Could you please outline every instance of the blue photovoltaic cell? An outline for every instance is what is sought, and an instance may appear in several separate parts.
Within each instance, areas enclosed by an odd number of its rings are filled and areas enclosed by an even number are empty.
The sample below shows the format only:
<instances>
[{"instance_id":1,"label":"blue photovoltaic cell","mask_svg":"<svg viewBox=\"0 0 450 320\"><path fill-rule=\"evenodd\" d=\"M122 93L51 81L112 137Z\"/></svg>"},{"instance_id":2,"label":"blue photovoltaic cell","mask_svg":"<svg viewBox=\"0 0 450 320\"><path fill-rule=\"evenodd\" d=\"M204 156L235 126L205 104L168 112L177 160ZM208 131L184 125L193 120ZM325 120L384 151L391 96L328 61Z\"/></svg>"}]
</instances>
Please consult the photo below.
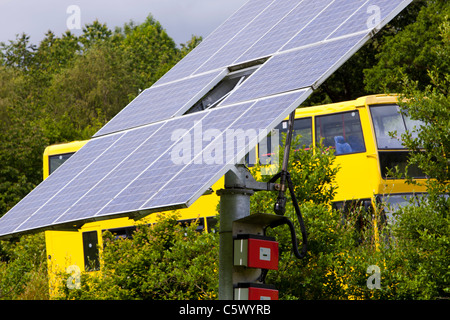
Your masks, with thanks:
<instances>
[{"instance_id":1,"label":"blue photovoltaic cell","mask_svg":"<svg viewBox=\"0 0 450 320\"><path fill-rule=\"evenodd\" d=\"M146 202L142 204L139 210L147 210L171 206L176 203L186 205L187 202L196 200L193 195L199 196L258 143L257 138L261 139L309 96L311 90L303 90L250 103L244 103L233 106L214 109L202 120L203 133L217 129L217 136L213 139L207 139L208 143L203 145L200 153L193 153L192 160L181 169L173 170L174 174L166 180L164 185L154 189L154 193L146 193L150 196ZM254 140L241 144L234 141L234 137L241 138L246 137ZM143 176L144 180L152 181L152 167ZM232 121L223 118L230 113L236 114ZM217 152L222 151L219 156L209 154L213 151ZM166 159L164 163L172 163Z\"/></svg>"},{"instance_id":2,"label":"blue photovoltaic cell","mask_svg":"<svg viewBox=\"0 0 450 320\"><path fill-rule=\"evenodd\" d=\"M242 105L227 109L213 109L209 111L193 114L197 117L182 117L185 119L180 119L168 122L166 138L170 138L174 131L182 125L191 129L185 131L185 140L181 139L178 143L164 143L166 149L159 154L159 158L149 167L139 175L139 177L130 184L125 191L116 196L99 214L105 214L109 212L123 212L140 210L141 206L150 198L160 191L167 181L184 167L186 163L195 158L202 151L204 135L213 130L217 130L221 131L229 125L252 104L242 104ZM179 157L179 150L186 146L187 150L186 161L181 161ZM203 170L207 170L208 166L203 166ZM202 159L198 159L197 162L203 163ZM179 195L171 195L170 198L176 197ZM202 118L198 119L197 115L202 115ZM184 188L189 186L183 183ZM166 194L165 190L161 190L162 193Z\"/></svg>"},{"instance_id":3,"label":"blue photovoltaic cell","mask_svg":"<svg viewBox=\"0 0 450 320\"><path fill-rule=\"evenodd\" d=\"M260 38L297 5L298 1L286 0L280 0L275 2L274 2L257 16L253 21L238 33L223 47L206 61L195 73L199 73L225 66L232 65L234 61L248 49L250 45L256 42Z\"/></svg>"},{"instance_id":4,"label":"blue photovoltaic cell","mask_svg":"<svg viewBox=\"0 0 450 320\"><path fill-rule=\"evenodd\" d=\"M350 16L357 11L359 7L364 4L365 0L336 0L328 6L324 8L316 18L315 18L293 38L279 50L282 51L300 47L319 42L324 40L337 28ZM367 17L363 17L366 22L370 15L366 13Z\"/></svg>"},{"instance_id":5,"label":"blue photovoltaic cell","mask_svg":"<svg viewBox=\"0 0 450 320\"><path fill-rule=\"evenodd\" d=\"M238 63L270 55L276 52L300 30L306 26L323 8L325 6L332 2L332 0L305 0L300 2L296 8L275 26L256 43L245 52L235 63Z\"/></svg>"},{"instance_id":6,"label":"blue photovoltaic cell","mask_svg":"<svg viewBox=\"0 0 450 320\"><path fill-rule=\"evenodd\" d=\"M250 0L245 4L234 14L228 19L212 33L197 47L165 74L161 79L157 81L156 85L169 82L183 78L193 74L201 65L213 55L223 46L238 33L262 11L274 1L272 0Z\"/></svg>"},{"instance_id":7,"label":"blue photovoltaic cell","mask_svg":"<svg viewBox=\"0 0 450 320\"><path fill-rule=\"evenodd\" d=\"M189 108L223 78L224 70L221 70L185 79L172 83L164 85L151 87L143 92L94 135L98 136L147 124L158 121L167 119L176 115L183 114Z\"/></svg>"},{"instance_id":8,"label":"blue photovoltaic cell","mask_svg":"<svg viewBox=\"0 0 450 320\"><path fill-rule=\"evenodd\" d=\"M57 222L78 220L79 219L97 216L99 212L104 212L103 208L112 206L118 202L114 199L121 195L134 195L133 199L136 203L130 203L122 202L114 208L117 211L131 211L130 206L136 205L139 193L163 182L166 176L162 175L158 176L157 171L153 172L155 180L148 185L141 185L135 190L131 189L136 185L135 180L166 152L170 145L176 143L177 139L172 139L172 134L177 130L183 130L187 132L191 129L192 123L183 119L178 118L171 121L167 121L157 127L153 125L140 128L131 131L132 135L128 135L123 138L124 143L135 144L135 149L125 154L126 158L111 172L104 177L98 184L95 189L88 191L80 200L80 204L68 210ZM205 114L197 113L188 118L193 122L201 120ZM177 169L175 165L172 169ZM170 176L170 171L166 173Z\"/></svg>"},{"instance_id":9,"label":"blue photovoltaic cell","mask_svg":"<svg viewBox=\"0 0 450 320\"><path fill-rule=\"evenodd\" d=\"M157 158L159 153L165 151L161 144L165 140L161 136L165 123L158 123L134 130L128 131L115 146L115 150L104 154L105 159L117 151L121 153L121 157L114 163L115 167L97 180L93 189L82 188L83 194L79 196L74 206L68 207L61 217L54 221L60 223L66 221L72 221L93 216L131 181L152 161Z\"/></svg>"},{"instance_id":10,"label":"blue photovoltaic cell","mask_svg":"<svg viewBox=\"0 0 450 320\"><path fill-rule=\"evenodd\" d=\"M400 11L404 6L399 6L405 1L401 0L369 0L371 1L366 1L362 7L336 30L330 36L330 38L339 37L348 34L359 32L373 28L376 23L378 18L383 22L398 6Z\"/></svg>"},{"instance_id":11,"label":"blue photovoltaic cell","mask_svg":"<svg viewBox=\"0 0 450 320\"><path fill-rule=\"evenodd\" d=\"M92 140L34 190L20 203L3 217L0 231L0 235L19 233L51 226L65 225L79 221L85 221L149 209L156 205L185 207L194 196L200 196L219 176L217 170L235 164L237 155L242 157L249 146L245 144L235 146L224 143L224 158L220 161L210 162L204 154L217 138L225 139L227 130L262 130L267 130L267 126L274 126L291 111L311 93L303 90L293 93L260 101L213 109L124 132L99 138ZM178 161L180 146L184 146L187 137L189 138L187 149L191 155L183 161ZM195 171L198 175L186 178ZM185 183L181 184L181 179L186 179ZM253 146L258 142L254 139Z\"/></svg>"},{"instance_id":12,"label":"blue photovoltaic cell","mask_svg":"<svg viewBox=\"0 0 450 320\"><path fill-rule=\"evenodd\" d=\"M317 15L328 5L334 0L304 0L302 1L298 1L298 5L285 17L272 28L259 40L254 44L240 57L234 62L235 64L271 55L276 52L301 30Z\"/></svg>"},{"instance_id":13,"label":"blue photovoltaic cell","mask_svg":"<svg viewBox=\"0 0 450 320\"><path fill-rule=\"evenodd\" d=\"M25 230L40 227L48 223L54 224L58 223L58 218L69 208L73 205L77 204L79 199L99 181L113 169L121 161L122 161L128 150L132 149L133 145L128 145L122 141L127 134L123 134L100 156L83 169L74 179L66 184L63 189L56 194L36 213L34 217L21 225L20 228Z\"/></svg>"},{"instance_id":14,"label":"blue photovoltaic cell","mask_svg":"<svg viewBox=\"0 0 450 320\"><path fill-rule=\"evenodd\" d=\"M103 152L109 148L121 135L104 137L104 139L98 140L94 140L90 141L74 155L67 160L65 164L61 166L50 176L33 190L6 214L1 218L0 229L0 235L14 232L16 228L26 223L34 223L34 218L38 218L42 223L42 225L50 225L52 221L51 217L48 217L46 212L40 210L44 205L63 190L68 183L74 179L93 161L101 156Z\"/></svg>"},{"instance_id":15,"label":"blue photovoltaic cell","mask_svg":"<svg viewBox=\"0 0 450 320\"><path fill-rule=\"evenodd\" d=\"M232 94L223 103L234 103L266 96L282 92L308 87L313 85L326 74L329 70L337 67L339 63L343 63L342 56L349 53L358 44L363 40L364 35L358 35L346 38L343 38L298 50L279 54L274 56L262 66Z\"/></svg>"}]
</instances>

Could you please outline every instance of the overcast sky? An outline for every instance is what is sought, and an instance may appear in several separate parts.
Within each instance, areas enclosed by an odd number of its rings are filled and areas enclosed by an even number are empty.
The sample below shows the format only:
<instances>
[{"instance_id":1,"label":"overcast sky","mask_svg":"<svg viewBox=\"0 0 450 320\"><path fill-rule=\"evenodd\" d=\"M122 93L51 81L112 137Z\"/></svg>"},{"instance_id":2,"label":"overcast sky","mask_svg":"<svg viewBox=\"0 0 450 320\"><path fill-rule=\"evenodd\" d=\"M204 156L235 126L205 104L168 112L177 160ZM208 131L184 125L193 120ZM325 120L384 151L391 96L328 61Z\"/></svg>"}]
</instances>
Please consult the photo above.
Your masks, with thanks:
<instances>
[{"instance_id":1,"label":"overcast sky","mask_svg":"<svg viewBox=\"0 0 450 320\"><path fill-rule=\"evenodd\" d=\"M248 0L127 0L123 1L113 0L0 0L0 42L7 42L16 38L16 34L20 34L24 32L29 35L32 43L39 44L47 31L51 30L59 36L71 27L73 33L80 34L81 30L76 28L77 14L82 27L97 19L112 29L132 20L138 23L143 22L148 15L152 14L154 18L160 22L177 44L186 42L194 35L206 37L210 33ZM79 9L79 13L73 10L74 5Z\"/></svg>"}]
</instances>

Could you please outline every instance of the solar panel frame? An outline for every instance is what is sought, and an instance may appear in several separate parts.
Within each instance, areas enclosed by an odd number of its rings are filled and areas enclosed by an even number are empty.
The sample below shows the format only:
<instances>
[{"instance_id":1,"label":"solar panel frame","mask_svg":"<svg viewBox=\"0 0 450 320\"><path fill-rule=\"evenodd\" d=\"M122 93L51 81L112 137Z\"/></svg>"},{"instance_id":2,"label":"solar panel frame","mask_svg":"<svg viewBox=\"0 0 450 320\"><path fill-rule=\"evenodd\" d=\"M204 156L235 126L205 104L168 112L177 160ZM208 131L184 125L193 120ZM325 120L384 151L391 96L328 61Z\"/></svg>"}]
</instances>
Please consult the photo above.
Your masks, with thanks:
<instances>
[{"instance_id":1,"label":"solar panel frame","mask_svg":"<svg viewBox=\"0 0 450 320\"><path fill-rule=\"evenodd\" d=\"M331 74L344 63L346 59L359 49L365 42L368 36L363 34L359 35L358 34L350 37L345 37L308 46L295 50L285 52L281 52L273 56L263 65L257 70L237 89L224 100L224 103L235 103L249 99L256 99L260 97L293 90L301 88L311 87L315 89ZM295 62L301 60L305 63L299 64ZM342 51L347 52L341 56ZM316 61L321 60L320 64Z\"/></svg>"},{"instance_id":2,"label":"solar panel frame","mask_svg":"<svg viewBox=\"0 0 450 320\"><path fill-rule=\"evenodd\" d=\"M350 34L360 32L366 30L373 35L373 34L377 32L402 11L408 4L412 2L411 0L367 0L361 8L352 15L352 19L348 19L331 34L329 35L327 39L336 37L340 37L346 34ZM378 9L380 9L380 19L376 26L372 26L372 23L376 22L373 16L374 21L354 18L354 17L359 15L366 16L374 15ZM362 25L358 23L360 20L366 21ZM350 30L344 31L346 28L350 28ZM387 10L388 14L385 14ZM369 28L369 22L371 25ZM379 8L383 8L383 10Z\"/></svg>"},{"instance_id":3,"label":"solar panel frame","mask_svg":"<svg viewBox=\"0 0 450 320\"><path fill-rule=\"evenodd\" d=\"M341 25L341 23L345 21L346 17L349 16L358 10L364 0L335 0L331 2L316 15L314 19L310 20L308 24L300 30L277 51L284 51L309 45L323 41L328 37L328 35ZM339 11L339 15L335 13Z\"/></svg>"}]
</instances>

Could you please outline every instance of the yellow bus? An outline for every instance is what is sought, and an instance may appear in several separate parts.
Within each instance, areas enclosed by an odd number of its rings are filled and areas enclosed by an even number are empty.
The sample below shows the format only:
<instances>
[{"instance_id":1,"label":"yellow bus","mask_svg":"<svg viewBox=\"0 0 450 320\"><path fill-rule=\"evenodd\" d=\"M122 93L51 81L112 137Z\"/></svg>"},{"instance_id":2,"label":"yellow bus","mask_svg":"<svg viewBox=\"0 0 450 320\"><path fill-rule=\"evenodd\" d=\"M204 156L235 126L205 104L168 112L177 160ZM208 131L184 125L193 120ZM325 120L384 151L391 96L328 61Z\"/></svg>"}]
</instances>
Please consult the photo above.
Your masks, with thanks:
<instances>
[{"instance_id":1,"label":"yellow bus","mask_svg":"<svg viewBox=\"0 0 450 320\"><path fill-rule=\"evenodd\" d=\"M335 208L344 210L356 202L366 207L373 206L376 202L387 201L395 206L405 202L407 198L425 192L424 187L408 184L402 179L389 178L388 171L396 167L405 168L409 152L403 147L399 138L401 134L417 125L406 116L400 113L396 96L378 95L360 97L355 100L325 105L301 108L297 109L294 125L295 133L301 135L300 144L308 146L317 144L321 139L324 145L335 150L336 159L334 163L340 167L336 179L338 187L333 204ZM98 248L102 246L101 232L108 229L120 237L127 237L131 235L136 222L126 217L83 224L79 231L45 231L50 278L57 272L66 270L91 271L99 268L99 253ZM216 208L220 198L214 192L223 187L223 177L207 193L199 198L191 207L180 210L182 220L200 219L199 229L204 230L211 230L215 223ZM77 141L47 147L44 153L44 179L75 152L88 141ZM408 174L417 179L425 179L420 170L411 167ZM276 128L282 132L287 130L287 119ZM266 153L258 155L257 159L265 163L265 157L272 156ZM153 223L156 215L146 217L145 222ZM392 132L396 132L397 138L392 136Z\"/></svg>"},{"instance_id":2,"label":"yellow bus","mask_svg":"<svg viewBox=\"0 0 450 320\"><path fill-rule=\"evenodd\" d=\"M350 206L356 201L368 206L383 202L391 205L384 210L392 211L399 205L405 204L410 196L419 196L427 190L422 184L417 185L407 184L405 179L393 178L391 172L399 171L404 173L410 152L402 145L401 137L406 131L414 132L413 128L420 128L421 123L412 120L406 115L400 112L396 96L384 95L372 95L359 98L355 100L325 105L297 109L294 129L302 135L301 144L308 145L317 145L322 138L324 146L334 149L336 157L335 164L340 167L336 177L336 183L338 187L333 204L335 208L346 210L344 206ZM408 166L408 176L418 181L426 179L425 175L416 166ZM287 120L280 124L280 130L287 130Z\"/></svg>"}]
</instances>

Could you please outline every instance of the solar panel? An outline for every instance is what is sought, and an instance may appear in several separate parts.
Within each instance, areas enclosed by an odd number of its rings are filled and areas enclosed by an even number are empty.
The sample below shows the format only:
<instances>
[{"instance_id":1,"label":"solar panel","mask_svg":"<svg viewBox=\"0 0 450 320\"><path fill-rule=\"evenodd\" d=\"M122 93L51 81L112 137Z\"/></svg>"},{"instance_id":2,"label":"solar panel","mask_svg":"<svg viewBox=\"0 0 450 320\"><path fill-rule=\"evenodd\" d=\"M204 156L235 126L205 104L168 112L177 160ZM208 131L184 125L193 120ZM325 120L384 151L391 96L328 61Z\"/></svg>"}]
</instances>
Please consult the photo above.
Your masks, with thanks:
<instances>
[{"instance_id":1,"label":"solar panel","mask_svg":"<svg viewBox=\"0 0 450 320\"><path fill-rule=\"evenodd\" d=\"M326 5L330 4L334 0L305 0L303 1L298 1L297 6L292 9L288 14L275 24L259 39L246 50L238 59L234 61L235 64L253 60L262 57L268 56L276 52L295 35L298 31L302 30L305 26L321 12Z\"/></svg>"},{"instance_id":2,"label":"solar panel","mask_svg":"<svg viewBox=\"0 0 450 320\"><path fill-rule=\"evenodd\" d=\"M268 57L281 52L302 49L309 46L320 45L323 41L351 37L344 42L351 46L350 40L354 39L353 52L363 44L360 40L368 40L374 27L380 27L391 18L391 12L395 13L411 1L393 0L282 0L250 0L209 36L204 41L150 88L143 92L98 132L94 136L106 134L139 126L182 114L223 78L228 67L260 58ZM337 65L333 59L327 59L333 65ZM326 67L317 59L322 68Z\"/></svg>"},{"instance_id":3,"label":"solar panel","mask_svg":"<svg viewBox=\"0 0 450 320\"><path fill-rule=\"evenodd\" d=\"M274 1L272 0L251 0L246 3L234 14L215 30L191 52L187 56L164 75L156 84L166 83L192 75L200 66L221 48L241 30L246 27L249 23L268 6Z\"/></svg>"},{"instance_id":4,"label":"solar panel","mask_svg":"<svg viewBox=\"0 0 450 320\"><path fill-rule=\"evenodd\" d=\"M367 41L379 29L409 4L412 0L250 0L154 85L143 92L97 133L94 138L0 219L0 237L49 228L58 228L89 221L189 206L217 180L244 157L251 148L301 103L330 75ZM205 97L220 96L225 87L231 89L213 104L199 104ZM241 133L239 142L228 143L230 133ZM220 88L221 81L227 77L228 84ZM240 77L230 80L237 73ZM199 112L203 107L210 108Z\"/></svg>"},{"instance_id":5,"label":"solar panel","mask_svg":"<svg viewBox=\"0 0 450 320\"><path fill-rule=\"evenodd\" d=\"M188 206L237 162L262 138L283 119L285 113L293 111L310 93L307 88L299 91L254 101L212 109L116 134L98 138L90 141L49 177L3 217L0 226L0 235L24 232L49 226L55 227L66 226L72 222L105 219L135 212L149 212L163 208L179 208ZM249 130L255 131L244 144L226 142L227 134L245 132ZM187 145L190 155L185 161L178 161L174 154L187 136L193 141ZM204 159L212 149L221 149L221 156L215 156L213 163ZM54 182L67 179L68 168L73 168L71 179L62 185ZM211 139L206 139L201 135L213 131L218 135ZM180 136L172 134L178 130L182 132ZM197 130L201 136L196 136Z\"/></svg>"},{"instance_id":6,"label":"solar panel","mask_svg":"<svg viewBox=\"0 0 450 320\"><path fill-rule=\"evenodd\" d=\"M200 73L226 66L232 65L234 61L248 49L249 44L252 44L258 40L275 24L279 21L299 3L297 1L287 0L274 1L249 24L238 33L213 55L210 56L194 73Z\"/></svg>"},{"instance_id":7,"label":"solar panel","mask_svg":"<svg viewBox=\"0 0 450 320\"><path fill-rule=\"evenodd\" d=\"M226 73L225 68L221 70L187 78L169 84L157 85L145 90L93 136L98 136L147 124L167 119L174 116L182 114L186 111L198 100L218 83Z\"/></svg>"},{"instance_id":8,"label":"solar panel","mask_svg":"<svg viewBox=\"0 0 450 320\"><path fill-rule=\"evenodd\" d=\"M234 103L248 99L252 99L273 94L311 86L317 86L318 81L322 80L327 76L329 72L333 71L343 62L342 57L351 55L355 49L363 44L364 36L358 35L350 37L322 43L297 50L275 55L256 71L246 82L227 98L226 103Z\"/></svg>"}]
</instances>

